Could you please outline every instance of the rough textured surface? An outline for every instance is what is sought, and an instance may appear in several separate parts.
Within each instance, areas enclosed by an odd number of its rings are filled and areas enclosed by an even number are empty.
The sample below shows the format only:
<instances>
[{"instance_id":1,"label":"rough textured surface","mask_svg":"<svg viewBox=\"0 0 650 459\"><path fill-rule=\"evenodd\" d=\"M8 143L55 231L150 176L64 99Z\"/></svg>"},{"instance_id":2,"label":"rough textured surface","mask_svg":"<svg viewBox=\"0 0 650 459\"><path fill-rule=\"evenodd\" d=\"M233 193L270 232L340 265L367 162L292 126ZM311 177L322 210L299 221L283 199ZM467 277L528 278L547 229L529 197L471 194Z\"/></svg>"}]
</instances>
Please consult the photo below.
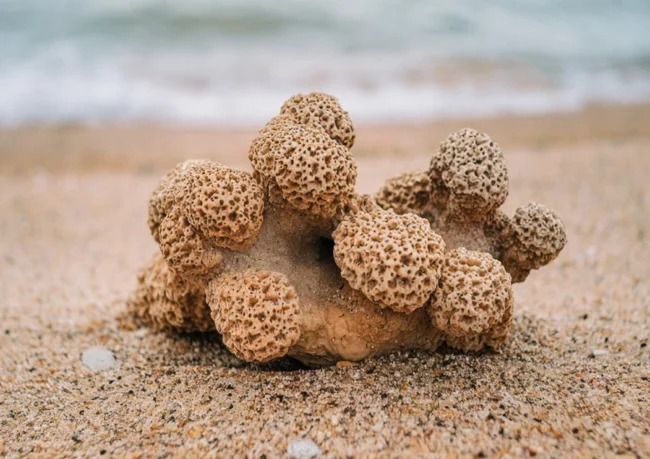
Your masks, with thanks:
<instances>
[{"instance_id":1,"label":"rough textured surface","mask_svg":"<svg viewBox=\"0 0 650 459\"><path fill-rule=\"evenodd\" d=\"M181 206L177 205L167 214L158 228L160 251L171 269L177 272L181 272L187 275L201 274L218 266L222 259L221 251L200 232L191 225L187 218L181 210Z\"/></svg>"},{"instance_id":2,"label":"rough textured surface","mask_svg":"<svg viewBox=\"0 0 650 459\"><path fill-rule=\"evenodd\" d=\"M499 262L486 253L469 251L463 248L450 251L445 258L440 279L440 286L435 292L426 309L434 325L448 335L448 344L463 350L477 350L482 348L485 342L492 347L500 347L506 338L512 321L513 297L510 281L510 276Z\"/></svg>"},{"instance_id":3,"label":"rough textured surface","mask_svg":"<svg viewBox=\"0 0 650 459\"><path fill-rule=\"evenodd\" d=\"M334 244L334 259L341 270L341 274L353 287L384 307L388 307L398 312L408 313L424 305L437 286L443 261L445 245L443 239L432 231L427 221L413 214L398 215L393 212L376 208L370 211L361 210L343 219L333 234Z\"/></svg>"},{"instance_id":4,"label":"rough textured surface","mask_svg":"<svg viewBox=\"0 0 650 459\"><path fill-rule=\"evenodd\" d=\"M307 303L302 298L303 320L301 339L290 350L288 355L314 367L335 364L339 365L413 349L435 351L443 342L443 333L433 328L423 307L408 314L396 312L389 308L383 308L343 281L343 285L337 287L335 295L329 302ZM336 356L333 362L332 356Z\"/></svg>"},{"instance_id":5,"label":"rough textured surface","mask_svg":"<svg viewBox=\"0 0 650 459\"><path fill-rule=\"evenodd\" d=\"M443 237L448 250L460 247L489 253L503 264L514 282L523 282L531 270L540 268L553 260L566 245L566 231L560 218L551 209L532 203L519 210L513 222L500 208L509 194L508 174L503 154L499 146L486 135L475 130L465 128L451 134L442 142L430 162L428 172L403 173L386 181L375 195L377 203L384 209L391 209L400 214L413 213L427 219L433 229Z\"/></svg>"},{"instance_id":6,"label":"rough textured surface","mask_svg":"<svg viewBox=\"0 0 650 459\"><path fill-rule=\"evenodd\" d=\"M346 111L344 111L335 97L324 93L314 92L305 95L299 94L292 97L284 103L281 109L281 114L289 117L304 125L313 125L321 128L334 140L349 149L353 146L355 139L355 133L353 125Z\"/></svg>"},{"instance_id":7,"label":"rough textured surface","mask_svg":"<svg viewBox=\"0 0 650 459\"><path fill-rule=\"evenodd\" d=\"M275 166L275 152L281 147L284 137L282 132L299 124L290 117L278 115L270 120L258 133L251 143L249 149L248 157L255 172L262 177L272 177Z\"/></svg>"},{"instance_id":8,"label":"rough textured surface","mask_svg":"<svg viewBox=\"0 0 650 459\"><path fill-rule=\"evenodd\" d=\"M297 209L329 218L334 215L338 206L352 194L357 174L356 167L348 150L335 142L319 130L303 126L294 126L283 132L283 140L276 153L273 173L272 177L287 201Z\"/></svg>"},{"instance_id":9,"label":"rough textured surface","mask_svg":"<svg viewBox=\"0 0 650 459\"><path fill-rule=\"evenodd\" d=\"M434 199L439 198L435 195L448 196L447 206L454 212L460 213L475 219L485 215L490 211L499 207L506 199L508 195L508 176L504 158L500 148L490 137L473 129L463 129L449 135L440 145L437 152L432 158L429 169L429 175L433 187Z\"/></svg>"},{"instance_id":10,"label":"rough textured surface","mask_svg":"<svg viewBox=\"0 0 650 459\"><path fill-rule=\"evenodd\" d=\"M393 209L397 214L412 213L423 216L426 214L426 208L431 198L432 190L431 181L427 173L421 172L415 172L411 173L405 173L396 177L389 179L383 187L379 190L375 196L377 202L383 209Z\"/></svg>"},{"instance_id":11,"label":"rough textured surface","mask_svg":"<svg viewBox=\"0 0 650 459\"><path fill-rule=\"evenodd\" d=\"M331 217L336 213L337 207L349 199L353 192L357 174L356 166L347 148L335 142L321 129L317 127L292 123L281 117L275 117L253 142L249 154L253 168L263 181L277 186L288 203L297 209L322 217Z\"/></svg>"},{"instance_id":12,"label":"rough textured surface","mask_svg":"<svg viewBox=\"0 0 650 459\"><path fill-rule=\"evenodd\" d=\"M205 236L218 246L236 250L244 250L253 244L260 230L263 218L264 196L262 190L250 174L246 172L232 169L213 162L198 164L187 172L187 187L183 197L182 210L189 222Z\"/></svg>"},{"instance_id":13,"label":"rough textured surface","mask_svg":"<svg viewBox=\"0 0 650 459\"><path fill-rule=\"evenodd\" d=\"M530 270L538 268L547 264L556 258L567 243L566 232L563 222L555 212L542 205L534 203L530 203L525 206L517 209L510 225L505 224L501 234L504 253L504 265L512 267L513 277L522 281L526 278Z\"/></svg>"},{"instance_id":14,"label":"rough textured surface","mask_svg":"<svg viewBox=\"0 0 650 459\"><path fill-rule=\"evenodd\" d=\"M261 271L248 270L243 272L225 274L210 282L207 289L207 298L217 330L222 334L223 341L234 354L247 361L265 362L285 355L291 346L297 342L301 333L301 316L296 292L283 274Z\"/></svg>"},{"instance_id":15,"label":"rough textured surface","mask_svg":"<svg viewBox=\"0 0 650 459\"><path fill-rule=\"evenodd\" d=\"M129 316L133 318L137 325L145 324L159 331L210 331L215 329L214 323L210 317L210 311L206 302L203 285L183 278L170 269L162 256L156 255L150 261L139 273L137 279L138 283L136 291L129 298L127 302L127 309Z\"/></svg>"},{"instance_id":16,"label":"rough textured surface","mask_svg":"<svg viewBox=\"0 0 650 459\"><path fill-rule=\"evenodd\" d=\"M244 153L255 132L198 131L193 129L137 127L47 127L0 134L0 172L22 165L21 174L0 176L0 382L0 456L128 456L284 456L293 438L309 438L329 457L393 456L582 457L649 457L650 451L650 226L649 147L650 111L601 108L605 118L575 114L484 121L480 125L504 146L525 146L506 150L512 194L503 208L509 215L531 199L548 204L562 216L570 242L555 261L514 287L517 305L512 341L499 353L480 354L403 352L347 366L307 371L286 365L270 367L245 364L232 356L215 335L162 335L143 329L125 333L113 319L132 290L139 266L157 247L145 225L147 202L161 175L179 161L176 151L191 158L213 155L226 164L245 166ZM359 169L358 192L374 193L384 180L403 171L427 169L431 147L457 126L478 125L474 120L432 124L359 128L355 154ZM113 351L119 364L105 372L91 372L82 364L81 353L97 345ZM629 129L601 142L617 124Z\"/></svg>"},{"instance_id":17,"label":"rough textured surface","mask_svg":"<svg viewBox=\"0 0 650 459\"><path fill-rule=\"evenodd\" d=\"M148 225L152 235L158 243L159 237L159 227L169 211L179 202L185 187L185 183L186 171L196 166L209 164L208 160L185 160L177 165L161 179L149 200Z\"/></svg>"},{"instance_id":18,"label":"rough textured surface","mask_svg":"<svg viewBox=\"0 0 650 459\"><path fill-rule=\"evenodd\" d=\"M199 239L205 239L217 246L238 250L243 250L251 245L259 232L262 223L263 203L263 191L250 174L224 166L208 160L186 160L178 165L160 181L149 201L149 228L156 241L160 241L161 226L168 215L173 213L172 218L178 224L178 234L173 234L174 223L167 223L166 243L169 253L180 251L187 251L190 244L197 247L205 243ZM182 215L186 218L186 222L178 222ZM188 229L186 223L193 227Z\"/></svg>"}]
</instances>

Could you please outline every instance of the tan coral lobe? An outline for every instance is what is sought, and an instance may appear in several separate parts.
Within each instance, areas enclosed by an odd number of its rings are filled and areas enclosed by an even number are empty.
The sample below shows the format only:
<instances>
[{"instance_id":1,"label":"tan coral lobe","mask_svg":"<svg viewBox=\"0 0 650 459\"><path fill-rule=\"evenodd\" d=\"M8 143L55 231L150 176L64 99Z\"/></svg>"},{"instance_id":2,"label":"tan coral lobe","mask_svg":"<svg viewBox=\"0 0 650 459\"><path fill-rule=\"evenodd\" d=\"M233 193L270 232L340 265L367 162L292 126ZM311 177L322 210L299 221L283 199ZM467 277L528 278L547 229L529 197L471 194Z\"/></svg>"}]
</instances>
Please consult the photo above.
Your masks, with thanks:
<instances>
[{"instance_id":1,"label":"tan coral lobe","mask_svg":"<svg viewBox=\"0 0 650 459\"><path fill-rule=\"evenodd\" d=\"M391 211L384 211L378 207L370 211L360 211L343 219L334 233L334 259L341 270L341 274L353 288L362 292L370 299L397 312L409 313L423 305L436 288L444 256L444 243L441 237L432 231L427 221L412 214L398 215Z\"/></svg>"},{"instance_id":2,"label":"tan coral lobe","mask_svg":"<svg viewBox=\"0 0 650 459\"><path fill-rule=\"evenodd\" d=\"M510 225L502 231L503 244L505 249L504 264L512 266L516 280L523 281L531 269L536 269L547 264L557 257L567 242L565 227L558 215L550 209L537 203L530 203L525 206L517 209Z\"/></svg>"},{"instance_id":3,"label":"tan coral lobe","mask_svg":"<svg viewBox=\"0 0 650 459\"><path fill-rule=\"evenodd\" d=\"M193 168L183 200L183 211L189 222L207 238L218 246L236 250L244 250L253 244L260 230L263 218L264 198L263 191L251 175L243 171L236 170L211 162L212 163L198 165Z\"/></svg>"},{"instance_id":4,"label":"tan coral lobe","mask_svg":"<svg viewBox=\"0 0 650 459\"><path fill-rule=\"evenodd\" d=\"M163 177L154 191L149 201L148 214L148 224L150 231L156 242L159 242L159 227L166 215L182 198L188 171L195 166L209 164L209 160L187 160L173 167L175 168Z\"/></svg>"},{"instance_id":5,"label":"tan coral lobe","mask_svg":"<svg viewBox=\"0 0 650 459\"><path fill-rule=\"evenodd\" d=\"M138 274L138 285L136 291L127 302L127 310L137 322L147 325L158 331L202 332L216 330L210 315L210 310L205 300L204 288L202 284L190 281L174 273L169 267L161 255L157 253Z\"/></svg>"},{"instance_id":6,"label":"tan coral lobe","mask_svg":"<svg viewBox=\"0 0 650 459\"><path fill-rule=\"evenodd\" d=\"M433 192L448 197L449 201L448 205L453 209L472 217L481 216L503 204L508 195L508 177L507 170L501 149L487 135L472 129L463 129L448 136L446 140L441 143L437 153L433 157L430 164L429 175L434 188Z\"/></svg>"},{"instance_id":7,"label":"tan coral lobe","mask_svg":"<svg viewBox=\"0 0 650 459\"><path fill-rule=\"evenodd\" d=\"M426 208L429 203L432 191L430 179L426 173L418 172L412 173L405 173L399 176L389 179L377 193L375 198L379 206L385 209L391 209L398 214L411 213L422 216L426 212Z\"/></svg>"},{"instance_id":8,"label":"tan coral lobe","mask_svg":"<svg viewBox=\"0 0 650 459\"><path fill-rule=\"evenodd\" d=\"M354 128L347 112L343 110L336 98L328 94L316 92L313 92L306 95L299 94L292 97L283 104L280 114L290 117L300 124L316 126L324 130L327 135L340 144L348 148L352 148L355 138Z\"/></svg>"},{"instance_id":9,"label":"tan coral lobe","mask_svg":"<svg viewBox=\"0 0 650 459\"><path fill-rule=\"evenodd\" d=\"M275 153L279 150L280 146L283 141L283 133L288 129L299 124L288 116L276 116L269 121L259 132L257 137L253 141L249 149L248 157L255 172L259 174L263 177L272 177L275 165Z\"/></svg>"},{"instance_id":10,"label":"tan coral lobe","mask_svg":"<svg viewBox=\"0 0 650 459\"><path fill-rule=\"evenodd\" d=\"M332 217L339 205L350 197L353 192L357 174L356 167L348 150L314 128L295 126L286 130L284 139L277 152L273 176L285 199L297 209L325 217Z\"/></svg>"},{"instance_id":11,"label":"tan coral lobe","mask_svg":"<svg viewBox=\"0 0 650 459\"><path fill-rule=\"evenodd\" d=\"M301 334L301 316L296 291L284 275L266 271L247 270L243 272L225 274L209 283L207 289L207 298L217 330L222 334L224 344L237 356L248 361L265 362L286 355L290 347L297 342Z\"/></svg>"},{"instance_id":12,"label":"tan coral lobe","mask_svg":"<svg viewBox=\"0 0 650 459\"><path fill-rule=\"evenodd\" d=\"M249 151L249 157L260 182L269 186L276 185L287 202L297 209L319 217L330 218L334 215L340 205L350 199L354 191L357 173L356 166L348 149L334 141L319 127L297 124L284 117L277 117L262 130Z\"/></svg>"},{"instance_id":13,"label":"tan coral lobe","mask_svg":"<svg viewBox=\"0 0 650 459\"><path fill-rule=\"evenodd\" d=\"M513 305L513 297L509 275L499 262L486 253L466 250L465 247L451 250L446 256L440 279L440 286L436 291L427 307L433 325L448 335L450 344L465 350L475 350L480 348L486 340L492 339L491 328L496 327L500 331L499 325L510 319Z\"/></svg>"},{"instance_id":14,"label":"tan coral lobe","mask_svg":"<svg viewBox=\"0 0 650 459\"><path fill-rule=\"evenodd\" d=\"M214 268L219 265L223 257L219 249L201 233L192 226L181 210L181 205L176 205L166 216L159 227L159 242L161 251L170 268L185 275L199 275Z\"/></svg>"}]
</instances>

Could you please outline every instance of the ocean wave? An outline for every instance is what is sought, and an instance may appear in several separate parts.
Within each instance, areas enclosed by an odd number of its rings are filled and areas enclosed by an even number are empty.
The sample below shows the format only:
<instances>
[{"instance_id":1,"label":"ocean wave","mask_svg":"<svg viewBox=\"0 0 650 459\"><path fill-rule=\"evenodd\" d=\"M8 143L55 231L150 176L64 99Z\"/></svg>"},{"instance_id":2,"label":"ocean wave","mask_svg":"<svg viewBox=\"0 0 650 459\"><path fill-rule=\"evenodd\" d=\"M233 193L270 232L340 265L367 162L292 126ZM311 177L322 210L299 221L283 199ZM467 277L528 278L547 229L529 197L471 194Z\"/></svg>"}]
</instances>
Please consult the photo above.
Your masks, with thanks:
<instances>
[{"instance_id":1,"label":"ocean wave","mask_svg":"<svg viewBox=\"0 0 650 459\"><path fill-rule=\"evenodd\" d=\"M355 119L363 122L571 110L593 103L623 103L650 100L650 35L646 31L650 18L650 3L642 0L585 0L534 2L460 0L456 2L333 0L329 2L241 0L167 2L163 0L0 0L0 124L83 122L147 122L238 125L256 124L273 115L283 100L294 93L321 90L336 94Z\"/></svg>"}]
</instances>

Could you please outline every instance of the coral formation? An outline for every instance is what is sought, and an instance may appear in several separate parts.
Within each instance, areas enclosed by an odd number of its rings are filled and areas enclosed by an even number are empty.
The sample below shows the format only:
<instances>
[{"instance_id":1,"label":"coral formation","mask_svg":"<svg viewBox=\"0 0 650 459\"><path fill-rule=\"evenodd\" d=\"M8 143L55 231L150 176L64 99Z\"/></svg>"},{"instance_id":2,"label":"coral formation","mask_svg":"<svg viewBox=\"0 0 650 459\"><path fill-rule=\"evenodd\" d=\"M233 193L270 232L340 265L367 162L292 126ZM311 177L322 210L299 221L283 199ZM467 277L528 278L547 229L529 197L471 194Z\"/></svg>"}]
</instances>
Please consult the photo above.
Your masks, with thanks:
<instances>
[{"instance_id":1,"label":"coral formation","mask_svg":"<svg viewBox=\"0 0 650 459\"><path fill-rule=\"evenodd\" d=\"M341 268L341 276L348 281L351 286L382 307L388 307L397 312L409 313L422 306L436 289L444 259L445 244L440 236L431 231L426 221L412 214L397 215L392 211L384 211L377 207L369 211L363 210L345 216L333 233L334 247L333 255L337 265Z\"/></svg>"},{"instance_id":2,"label":"coral formation","mask_svg":"<svg viewBox=\"0 0 650 459\"><path fill-rule=\"evenodd\" d=\"M295 344L299 338L301 321L297 293L284 275L266 271L258 271L250 269L243 272L228 273L218 277L209 283L207 289L207 300L212 309L212 316L218 332L222 334L224 344L236 355L242 359L264 362L286 354L291 346Z\"/></svg>"},{"instance_id":3,"label":"coral formation","mask_svg":"<svg viewBox=\"0 0 650 459\"><path fill-rule=\"evenodd\" d=\"M139 274L138 287L128 302L128 312L135 321L161 331L217 331L233 354L247 361L265 362L288 355L314 367L342 360L355 361L404 349L434 350L443 344L465 351L502 347L514 318L511 279L522 281L529 271L550 262L566 243L562 223L553 212L535 203L518 210L512 221L498 209L508 194L507 170L500 148L484 134L471 130L458 131L443 142L427 173L412 173L390 180L375 198L355 194L356 167L350 151L356 135L349 117L334 97L319 92L291 97L254 139L248 154L254 172L250 174L205 160L186 160L163 178L150 199L148 224L161 252Z\"/></svg>"},{"instance_id":4,"label":"coral formation","mask_svg":"<svg viewBox=\"0 0 650 459\"><path fill-rule=\"evenodd\" d=\"M502 263L514 282L523 282L531 270L540 268L556 258L566 243L566 235L563 223L553 211L540 204L531 203L516 210L513 220L499 209L508 196L508 175L503 154L499 146L486 135L471 129L463 129L449 135L441 144L431 160L428 171L406 173L388 180L375 196L378 205L401 214L411 213L426 218L434 230L443 237L448 250L460 247L487 252Z\"/></svg>"}]
</instances>

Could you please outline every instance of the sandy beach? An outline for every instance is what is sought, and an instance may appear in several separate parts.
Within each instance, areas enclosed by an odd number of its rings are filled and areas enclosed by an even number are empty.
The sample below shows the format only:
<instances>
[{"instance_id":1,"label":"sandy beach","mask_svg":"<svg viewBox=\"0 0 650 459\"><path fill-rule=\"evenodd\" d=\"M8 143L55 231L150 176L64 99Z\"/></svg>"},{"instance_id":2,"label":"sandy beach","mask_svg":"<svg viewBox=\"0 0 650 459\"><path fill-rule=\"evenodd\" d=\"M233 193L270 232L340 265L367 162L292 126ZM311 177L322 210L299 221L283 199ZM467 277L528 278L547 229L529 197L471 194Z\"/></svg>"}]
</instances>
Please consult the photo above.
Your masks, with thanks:
<instances>
[{"instance_id":1,"label":"sandy beach","mask_svg":"<svg viewBox=\"0 0 650 459\"><path fill-rule=\"evenodd\" d=\"M359 169L358 192L375 192L385 179L404 171L425 169L440 140L462 126L486 131L504 150L510 176L510 196L504 208L508 213L532 200L556 209L566 225L569 243L557 260L514 287L516 319L512 341L502 353L402 353L349 366L307 370L289 360L267 365L245 364L228 353L215 336L170 336L145 330L121 331L117 319L136 284L136 273L157 248L146 227L147 201L160 176L184 158L206 158L247 169L247 150L256 130L169 127L145 125L33 126L0 130L0 456L68 457L72 456L161 457L286 457L288 445L296 438L311 439L326 457L489 457L510 456L573 457L650 457L650 105L594 106L577 113L441 121L357 127L357 142L352 151ZM92 371L82 364L81 353L97 345L112 350L117 364L105 371Z\"/></svg>"}]
</instances>

